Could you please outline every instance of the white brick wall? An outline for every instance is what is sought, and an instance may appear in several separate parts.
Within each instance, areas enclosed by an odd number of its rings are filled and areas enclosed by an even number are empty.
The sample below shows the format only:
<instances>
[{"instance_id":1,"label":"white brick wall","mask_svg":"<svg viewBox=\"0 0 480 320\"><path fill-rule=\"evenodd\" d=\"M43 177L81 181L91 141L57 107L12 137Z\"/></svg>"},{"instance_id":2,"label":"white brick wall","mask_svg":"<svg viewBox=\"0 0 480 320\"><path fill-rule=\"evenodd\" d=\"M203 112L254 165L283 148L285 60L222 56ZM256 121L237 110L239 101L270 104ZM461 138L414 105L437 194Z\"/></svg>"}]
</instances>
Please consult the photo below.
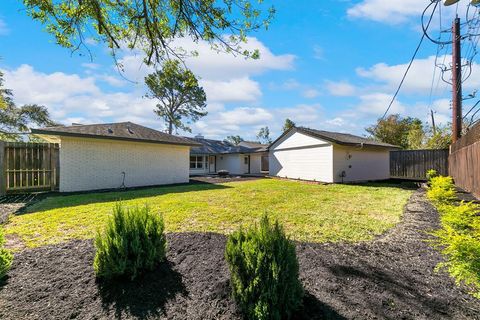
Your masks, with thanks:
<instances>
[{"instance_id":1,"label":"white brick wall","mask_svg":"<svg viewBox=\"0 0 480 320\"><path fill-rule=\"evenodd\" d=\"M181 183L189 182L189 146L166 145L150 143L84 138L62 137L60 151L60 192L83 191L101 189L117 188L121 186L123 177L122 172L126 172L125 185L130 187Z\"/></svg>"}]
</instances>

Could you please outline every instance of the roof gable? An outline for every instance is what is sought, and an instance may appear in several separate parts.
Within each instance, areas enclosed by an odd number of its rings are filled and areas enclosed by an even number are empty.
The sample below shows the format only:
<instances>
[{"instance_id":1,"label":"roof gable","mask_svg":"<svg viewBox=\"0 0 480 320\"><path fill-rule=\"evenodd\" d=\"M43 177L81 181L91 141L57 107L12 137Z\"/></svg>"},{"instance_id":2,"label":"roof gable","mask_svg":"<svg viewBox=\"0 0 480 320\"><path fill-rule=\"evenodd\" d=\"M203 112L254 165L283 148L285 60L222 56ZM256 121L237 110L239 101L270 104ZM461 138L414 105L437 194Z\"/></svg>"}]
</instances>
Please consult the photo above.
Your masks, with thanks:
<instances>
[{"instance_id":1,"label":"roof gable","mask_svg":"<svg viewBox=\"0 0 480 320\"><path fill-rule=\"evenodd\" d=\"M130 122L123 122L121 123L99 124L50 127L38 129L32 129L32 133L43 135L66 136L103 139L125 140L143 142L168 144L179 145L196 146L200 144L191 139L172 135L165 133L146 127Z\"/></svg>"}]
</instances>

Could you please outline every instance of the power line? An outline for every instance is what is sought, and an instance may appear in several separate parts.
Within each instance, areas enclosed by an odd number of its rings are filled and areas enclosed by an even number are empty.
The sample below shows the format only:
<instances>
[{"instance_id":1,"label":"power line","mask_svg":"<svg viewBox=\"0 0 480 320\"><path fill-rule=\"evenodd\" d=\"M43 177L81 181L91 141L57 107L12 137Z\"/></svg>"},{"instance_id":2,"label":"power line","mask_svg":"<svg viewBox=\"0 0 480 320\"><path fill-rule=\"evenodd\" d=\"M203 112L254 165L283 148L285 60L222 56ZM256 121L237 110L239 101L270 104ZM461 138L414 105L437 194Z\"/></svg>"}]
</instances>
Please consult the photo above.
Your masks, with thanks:
<instances>
[{"instance_id":1,"label":"power line","mask_svg":"<svg viewBox=\"0 0 480 320\"><path fill-rule=\"evenodd\" d=\"M406 70L398 87L388 107L385 112L381 118L383 120L388 113L396 99L410 70L413 63L416 57L427 34L428 29L432 21L435 12L438 6L439 2L431 2L424 11L424 12L423 16L428 9L429 9L432 4L435 4L434 8L431 14L428 22L426 27L423 26L423 22L422 25L424 31L417 46L411 59Z\"/></svg>"}]
</instances>

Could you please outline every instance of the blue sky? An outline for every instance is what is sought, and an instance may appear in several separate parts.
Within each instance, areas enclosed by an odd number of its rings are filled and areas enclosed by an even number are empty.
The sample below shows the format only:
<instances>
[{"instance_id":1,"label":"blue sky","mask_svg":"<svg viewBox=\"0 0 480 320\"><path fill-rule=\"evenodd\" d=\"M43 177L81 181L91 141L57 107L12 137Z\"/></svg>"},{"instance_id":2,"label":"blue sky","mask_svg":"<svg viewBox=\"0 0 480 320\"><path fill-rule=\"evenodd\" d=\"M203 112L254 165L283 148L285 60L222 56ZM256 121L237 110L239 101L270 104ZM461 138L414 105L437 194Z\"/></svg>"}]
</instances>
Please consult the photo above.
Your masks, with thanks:
<instances>
[{"instance_id":1,"label":"blue sky","mask_svg":"<svg viewBox=\"0 0 480 320\"><path fill-rule=\"evenodd\" d=\"M209 115L192 126L194 134L200 133L211 138L222 138L231 134L238 134L247 139L253 139L259 128L268 125L274 138L279 134L284 120L288 117L298 124L319 129L364 134L364 128L383 114L420 38L420 14L431 0L372 0L352 1L344 0L298 1L273 1L277 14L269 29L250 34L248 48L261 49L261 60L251 61L211 51L205 43L195 44L187 40L181 40L182 46L199 51L200 57L190 59L186 62L199 77L207 93ZM93 43L89 46L93 54L93 62L88 55L80 55L55 45L51 36L45 32L40 24L31 20L23 10L19 0L3 0L0 9L0 68L5 73L6 87L13 89L16 103L38 103L48 107L54 119L64 124L74 122L87 123L131 121L161 130L165 126L153 113L155 102L143 98L145 91L142 81L148 70L141 65L142 55L137 52L124 52L120 56L126 70L124 76L138 83L127 82L119 75L107 50L101 45ZM398 100L391 110L406 116L415 116L427 121L429 109L435 109L438 122L446 123L449 119L449 89L442 82L430 93L437 47L426 41L420 51ZM466 93L480 85L480 77L475 73L466 84ZM444 9L444 29L449 25L448 18L453 16L453 8ZM459 10L463 12L467 2L462 0ZM435 25L440 24L436 17Z\"/></svg>"}]
</instances>

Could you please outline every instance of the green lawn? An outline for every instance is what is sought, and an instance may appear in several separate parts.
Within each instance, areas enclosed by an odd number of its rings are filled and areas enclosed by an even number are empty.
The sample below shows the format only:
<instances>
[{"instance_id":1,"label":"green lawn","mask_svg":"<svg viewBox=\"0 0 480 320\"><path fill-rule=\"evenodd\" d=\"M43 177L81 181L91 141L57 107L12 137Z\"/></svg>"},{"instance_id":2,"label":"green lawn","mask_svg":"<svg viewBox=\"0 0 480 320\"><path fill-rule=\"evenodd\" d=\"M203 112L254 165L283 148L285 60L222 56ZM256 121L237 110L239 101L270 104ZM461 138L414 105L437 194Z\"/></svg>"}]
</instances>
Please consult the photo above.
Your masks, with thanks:
<instances>
[{"instance_id":1,"label":"green lawn","mask_svg":"<svg viewBox=\"0 0 480 320\"><path fill-rule=\"evenodd\" d=\"M50 197L30 207L27 213L12 217L5 227L6 235L16 235L29 247L33 247L57 243L73 239L93 238L98 228L103 226L115 202L120 199L128 206L148 204L152 209L163 214L167 232L208 231L228 234L241 225L249 225L257 221L264 212L284 223L288 234L295 240L318 242L353 241L369 240L382 233L399 222L403 208L412 192L386 184L354 185L316 185L297 182L269 179L227 183L219 185L207 184L194 184L153 188L123 192L113 192Z\"/></svg>"}]
</instances>

